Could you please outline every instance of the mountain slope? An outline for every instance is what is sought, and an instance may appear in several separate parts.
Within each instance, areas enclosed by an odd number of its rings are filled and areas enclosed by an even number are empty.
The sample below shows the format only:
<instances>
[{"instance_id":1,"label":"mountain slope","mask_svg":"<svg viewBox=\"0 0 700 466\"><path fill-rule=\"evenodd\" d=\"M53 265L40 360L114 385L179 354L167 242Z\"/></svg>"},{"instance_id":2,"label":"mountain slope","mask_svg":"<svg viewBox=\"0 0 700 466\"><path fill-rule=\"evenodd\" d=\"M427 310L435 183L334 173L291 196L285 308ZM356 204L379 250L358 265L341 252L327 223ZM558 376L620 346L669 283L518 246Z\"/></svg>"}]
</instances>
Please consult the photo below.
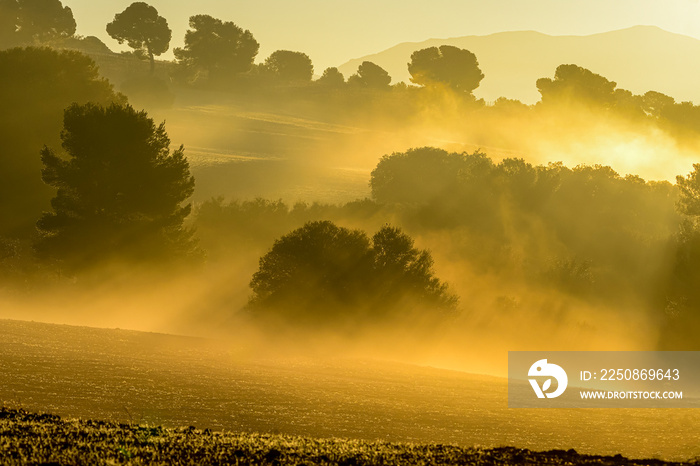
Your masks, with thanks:
<instances>
[{"instance_id":1,"label":"mountain slope","mask_svg":"<svg viewBox=\"0 0 700 466\"><path fill-rule=\"evenodd\" d=\"M552 77L557 65L572 63L588 69L618 83L619 87L638 93L654 90L668 94L680 101L690 100L700 103L700 88L697 84L700 73L700 40L668 32L654 26L637 26L632 28L585 36L552 36L532 31L506 32L482 36L469 36L446 39L432 39L416 43L403 43L379 53L352 60L339 67L346 77L354 73L362 61L369 60L385 68L395 81L410 81L407 67L412 51L445 44L467 49L475 53L485 77L475 94L490 102L501 96L517 99L527 103L533 103L540 99L534 83L540 77Z\"/></svg>"}]
</instances>

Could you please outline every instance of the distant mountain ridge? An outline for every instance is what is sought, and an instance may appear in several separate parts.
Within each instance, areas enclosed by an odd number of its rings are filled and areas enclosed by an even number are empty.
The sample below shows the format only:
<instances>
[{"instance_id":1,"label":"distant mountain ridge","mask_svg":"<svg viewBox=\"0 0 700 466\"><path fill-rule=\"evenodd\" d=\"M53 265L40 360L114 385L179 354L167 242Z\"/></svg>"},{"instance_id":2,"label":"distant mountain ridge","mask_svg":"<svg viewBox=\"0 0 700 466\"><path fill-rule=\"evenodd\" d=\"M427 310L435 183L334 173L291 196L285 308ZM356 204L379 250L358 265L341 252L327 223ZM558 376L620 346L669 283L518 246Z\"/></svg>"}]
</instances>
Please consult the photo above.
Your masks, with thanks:
<instances>
[{"instance_id":1,"label":"distant mountain ridge","mask_svg":"<svg viewBox=\"0 0 700 466\"><path fill-rule=\"evenodd\" d=\"M412 51L445 44L468 49L476 55L485 77L475 94L489 102L503 96L534 104L540 97L535 85L536 80L543 77L552 77L557 66L564 64L576 64L616 82L618 86L638 94L653 90L667 94L679 101L692 101L700 104L700 40L667 31L654 26L636 26L631 28L583 36L553 36L533 31L504 32L481 36L470 36L402 43L378 53L351 60L338 68L347 77L353 74L362 61L371 61L387 70L395 82L401 81L410 82L407 67Z\"/></svg>"}]
</instances>

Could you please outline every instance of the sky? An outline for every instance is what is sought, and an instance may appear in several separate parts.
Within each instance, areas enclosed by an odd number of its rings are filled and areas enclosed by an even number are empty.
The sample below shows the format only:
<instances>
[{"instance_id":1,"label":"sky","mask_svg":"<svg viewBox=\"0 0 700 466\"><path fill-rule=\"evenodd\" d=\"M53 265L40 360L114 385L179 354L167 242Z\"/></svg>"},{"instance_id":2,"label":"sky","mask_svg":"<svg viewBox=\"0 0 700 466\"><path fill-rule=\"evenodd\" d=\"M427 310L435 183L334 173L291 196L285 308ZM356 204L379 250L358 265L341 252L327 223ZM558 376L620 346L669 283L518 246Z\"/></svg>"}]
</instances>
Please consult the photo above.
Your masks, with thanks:
<instances>
[{"instance_id":1,"label":"sky","mask_svg":"<svg viewBox=\"0 0 700 466\"><path fill-rule=\"evenodd\" d=\"M586 35L640 25L654 25L671 32L679 33L700 39L700 0L396 0L202 0L194 1L172 0L148 0L168 22L173 34L170 50L161 58L172 59L172 49L183 44L189 16L196 14L208 14L250 30L261 45L257 61L261 61L275 50L282 49L304 52L311 57L318 75L327 67L340 65L351 59L378 52L402 42L418 42L432 38L446 38L470 35L482 35L506 31L531 30L553 35ZM105 25L130 4L133 0L63 0L63 4L71 8L78 25L77 33L84 36L96 35L114 50L128 50L125 44L121 46L106 34Z\"/></svg>"}]
</instances>

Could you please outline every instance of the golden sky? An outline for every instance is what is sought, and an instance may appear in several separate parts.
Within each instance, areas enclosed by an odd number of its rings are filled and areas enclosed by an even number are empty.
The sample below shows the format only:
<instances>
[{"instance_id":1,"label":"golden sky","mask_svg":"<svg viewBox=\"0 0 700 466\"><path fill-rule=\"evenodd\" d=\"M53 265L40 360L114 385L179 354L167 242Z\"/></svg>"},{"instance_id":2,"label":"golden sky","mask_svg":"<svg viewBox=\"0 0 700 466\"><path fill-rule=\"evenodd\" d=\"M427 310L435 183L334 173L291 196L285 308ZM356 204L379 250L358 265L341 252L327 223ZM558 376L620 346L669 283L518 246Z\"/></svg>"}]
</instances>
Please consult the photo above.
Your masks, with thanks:
<instances>
[{"instance_id":1,"label":"golden sky","mask_svg":"<svg viewBox=\"0 0 700 466\"><path fill-rule=\"evenodd\" d=\"M167 20L173 32L171 48L162 58L172 58L172 47L182 46L189 16L196 14L209 14L250 30L261 45L258 62L275 50L284 49L306 52L312 59L318 75L326 67L339 65L351 59L380 51L402 42L418 42L427 39L489 34L503 31L532 30L555 35L582 35L608 31L638 25L656 25L666 30L700 38L700 0L399 0L200 0L196 1L170 0L152 0L146 2L156 7ZM71 7L78 24L78 34L99 36L112 50L126 50L106 34L105 26L115 14L128 6L133 0L63 0L63 4Z\"/></svg>"}]
</instances>

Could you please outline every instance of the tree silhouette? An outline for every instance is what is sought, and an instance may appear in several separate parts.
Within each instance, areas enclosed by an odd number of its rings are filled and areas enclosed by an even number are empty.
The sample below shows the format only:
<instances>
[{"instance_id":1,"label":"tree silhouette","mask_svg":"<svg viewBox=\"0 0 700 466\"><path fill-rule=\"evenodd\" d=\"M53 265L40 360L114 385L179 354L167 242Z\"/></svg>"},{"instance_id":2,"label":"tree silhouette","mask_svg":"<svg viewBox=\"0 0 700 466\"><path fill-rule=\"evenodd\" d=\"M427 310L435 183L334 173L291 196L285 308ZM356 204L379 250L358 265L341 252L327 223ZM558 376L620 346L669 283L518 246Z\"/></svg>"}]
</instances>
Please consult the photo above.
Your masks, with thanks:
<instances>
[{"instance_id":1,"label":"tree silhouette","mask_svg":"<svg viewBox=\"0 0 700 466\"><path fill-rule=\"evenodd\" d=\"M137 51L141 51L146 53L150 61L152 74L154 67L154 55L160 55L168 50L172 34L166 19L160 16L155 8L143 2L134 2L122 12L116 14L113 21L107 24L106 29L109 35L121 44L126 41L129 46Z\"/></svg>"},{"instance_id":2,"label":"tree silhouette","mask_svg":"<svg viewBox=\"0 0 700 466\"><path fill-rule=\"evenodd\" d=\"M310 222L277 240L270 251L260 259L260 268L253 276L250 285L255 295L251 303L256 307L266 307L279 306L289 307L289 311L302 312L310 305L325 303L330 307L338 305L347 300L351 303L355 303L364 277L370 269L369 240L363 232L339 227L328 221Z\"/></svg>"},{"instance_id":3,"label":"tree silhouette","mask_svg":"<svg viewBox=\"0 0 700 466\"><path fill-rule=\"evenodd\" d=\"M370 184L373 198L382 204L422 204L434 201L439 198L443 199L454 195L464 171L469 165L469 158L468 154L449 153L445 150L431 147L408 149L405 153L395 153L383 156L371 174ZM474 157L484 161L483 154L475 153Z\"/></svg>"},{"instance_id":4,"label":"tree silhouette","mask_svg":"<svg viewBox=\"0 0 700 466\"><path fill-rule=\"evenodd\" d=\"M0 0L0 46L10 47L16 45L44 43L73 36L76 30L76 23L70 8L61 4L60 0Z\"/></svg>"},{"instance_id":5,"label":"tree silhouette","mask_svg":"<svg viewBox=\"0 0 700 466\"><path fill-rule=\"evenodd\" d=\"M284 83L307 83L311 81L313 74L313 65L310 58L305 53L285 50L277 50L270 55L265 61L262 68L276 79Z\"/></svg>"},{"instance_id":6,"label":"tree silhouette","mask_svg":"<svg viewBox=\"0 0 700 466\"><path fill-rule=\"evenodd\" d=\"M693 170L686 176L680 176L676 178L679 195L676 208L684 218L675 237L675 255L663 292L663 310L660 328L660 338L659 345L661 350L698 350L697 328L700 323L700 287L700 271L697 266L700 260L700 164L693 164Z\"/></svg>"},{"instance_id":7,"label":"tree silhouette","mask_svg":"<svg viewBox=\"0 0 700 466\"><path fill-rule=\"evenodd\" d=\"M338 88L342 87L345 83L345 79L342 73L335 67L329 67L324 70L323 75L315 82L318 84L330 88Z\"/></svg>"},{"instance_id":8,"label":"tree silhouette","mask_svg":"<svg viewBox=\"0 0 700 466\"><path fill-rule=\"evenodd\" d=\"M653 117L656 118L663 116L665 110L675 104L675 99L664 94L654 91L647 91L642 97L642 108L644 112Z\"/></svg>"},{"instance_id":9,"label":"tree silhouette","mask_svg":"<svg viewBox=\"0 0 700 466\"><path fill-rule=\"evenodd\" d=\"M411 82L428 87L439 85L447 86L454 90L471 94L479 85L484 76L479 67L476 56L468 50L446 45L438 47L432 47L416 51L411 56L411 60L408 64L408 70L411 75Z\"/></svg>"},{"instance_id":10,"label":"tree silhouette","mask_svg":"<svg viewBox=\"0 0 700 466\"><path fill-rule=\"evenodd\" d=\"M497 166L494 172L498 189L502 196L507 196L509 203L517 208L518 210L525 211L530 208L536 208L539 204L537 197L539 185L538 184L538 172L532 165L521 158L504 158Z\"/></svg>"},{"instance_id":11,"label":"tree silhouette","mask_svg":"<svg viewBox=\"0 0 700 466\"><path fill-rule=\"evenodd\" d=\"M375 89L389 89L391 78L387 71L372 62L364 61L359 66L357 72L348 79L349 84L361 87Z\"/></svg>"},{"instance_id":12,"label":"tree silhouette","mask_svg":"<svg viewBox=\"0 0 700 466\"><path fill-rule=\"evenodd\" d=\"M693 171L686 176L677 176L676 180L679 190L679 197L677 207L680 213L687 216L700 217L700 164L693 164Z\"/></svg>"},{"instance_id":13,"label":"tree silhouette","mask_svg":"<svg viewBox=\"0 0 700 466\"><path fill-rule=\"evenodd\" d=\"M412 239L396 228L384 227L370 241L365 232L339 227L329 221L317 221L308 223L277 240L270 251L261 258L259 269L253 276L250 285L254 294L248 306L258 314L278 317L296 323L314 324L335 323L349 324L360 319L379 319L410 314L409 310L424 306L434 311L454 309L457 298L447 292L447 287L433 275L431 254L414 248Z\"/></svg>"},{"instance_id":14,"label":"tree silhouette","mask_svg":"<svg viewBox=\"0 0 700 466\"><path fill-rule=\"evenodd\" d=\"M64 109L74 102L82 104L93 102L105 105L123 101L123 96L117 95L108 81L100 77L94 61L81 53L73 51L58 51L53 49L28 47L0 51L0 100L6 108L13 111L0 112L0 138L3 142L0 156L0 234L15 237L29 237L35 230L35 224L42 212L50 208L50 200L54 193L52 188L41 182L40 173L42 166L38 154L43 144L58 145Z\"/></svg>"},{"instance_id":15,"label":"tree silhouette","mask_svg":"<svg viewBox=\"0 0 700 466\"><path fill-rule=\"evenodd\" d=\"M181 205L193 192L194 182L182 147L170 153L170 142L163 123L157 127L145 112L138 112L128 105L112 105L106 108L92 104L74 105L65 110L64 129L61 136L65 157L46 147L41 152L43 164L42 179L58 190L52 202L53 212L44 214L37 224L41 234L36 248L42 257L61 260L68 268L81 268L107 259L124 260L167 260L192 254L194 250L192 234L183 228L183 221L190 212L190 205Z\"/></svg>"},{"instance_id":16,"label":"tree silhouette","mask_svg":"<svg viewBox=\"0 0 700 466\"><path fill-rule=\"evenodd\" d=\"M581 104L603 107L610 107L615 101L614 92L617 84L603 77L577 65L571 64L567 65L561 65L556 69L554 79L544 78L536 80L536 86L542 97L542 103L546 104L553 103L559 103L568 104L574 102Z\"/></svg>"},{"instance_id":17,"label":"tree silhouette","mask_svg":"<svg viewBox=\"0 0 700 466\"><path fill-rule=\"evenodd\" d=\"M695 138L700 131L700 106L696 106L691 102L687 101L664 106L661 114L661 118L669 129L680 137L688 137Z\"/></svg>"},{"instance_id":18,"label":"tree silhouette","mask_svg":"<svg viewBox=\"0 0 700 466\"><path fill-rule=\"evenodd\" d=\"M453 309L457 303L457 297L449 293L447 285L441 282L432 272L433 260L431 255L428 251L415 248L413 239L398 228L389 226L385 226L372 237L372 249L374 272L374 277L373 281L376 285L376 292L381 298L377 301L383 305L393 302L399 302L406 297L439 309Z\"/></svg>"},{"instance_id":19,"label":"tree silhouette","mask_svg":"<svg viewBox=\"0 0 700 466\"><path fill-rule=\"evenodd\" d=\"M180 65L196 80L202 75L211 80L220 80L236 74L248 72L251 68L260 47L250 31L242 29L232 22L225 22L207 15L196 15L189 18L190 29L185 34L185 48L176 48L173 52Z\"/></svg>"}]
</instances>

